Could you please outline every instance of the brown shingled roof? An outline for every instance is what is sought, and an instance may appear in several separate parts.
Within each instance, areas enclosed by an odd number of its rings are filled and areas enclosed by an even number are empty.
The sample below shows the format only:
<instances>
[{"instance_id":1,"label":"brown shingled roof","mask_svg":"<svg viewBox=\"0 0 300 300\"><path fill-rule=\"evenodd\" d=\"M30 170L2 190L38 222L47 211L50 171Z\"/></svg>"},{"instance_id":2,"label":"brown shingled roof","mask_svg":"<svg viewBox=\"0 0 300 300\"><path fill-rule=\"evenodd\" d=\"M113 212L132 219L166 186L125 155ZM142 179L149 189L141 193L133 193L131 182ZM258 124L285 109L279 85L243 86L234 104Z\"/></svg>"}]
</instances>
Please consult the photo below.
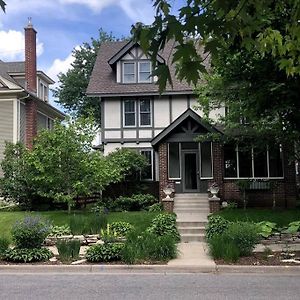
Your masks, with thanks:
<instances>
[{"instance_id":1,"label":"brown shingled roof","mask_svg":"<svg viewBox=\"0 0 300 300\"><path fill-rule=\"evenodd\" d=\"M159 94L158 86L154 83L142 84L144 83L130 84L116 83L116 74L109 64L108 61L129 42L127 41L119 41L117 42L109 42L103 43L100 47L94 67L87 90L88 95L110 96L138 94ZM184 93L188 94L193 92L193 88L184 81L180 82L175 75L175 66L171 65L173 48L173 42L166 43L166 45L164 50L159 54L168 63L173 83L173 88L168 84L164 93L164 94L175 93Z\"/></svg>"}]
</instances>

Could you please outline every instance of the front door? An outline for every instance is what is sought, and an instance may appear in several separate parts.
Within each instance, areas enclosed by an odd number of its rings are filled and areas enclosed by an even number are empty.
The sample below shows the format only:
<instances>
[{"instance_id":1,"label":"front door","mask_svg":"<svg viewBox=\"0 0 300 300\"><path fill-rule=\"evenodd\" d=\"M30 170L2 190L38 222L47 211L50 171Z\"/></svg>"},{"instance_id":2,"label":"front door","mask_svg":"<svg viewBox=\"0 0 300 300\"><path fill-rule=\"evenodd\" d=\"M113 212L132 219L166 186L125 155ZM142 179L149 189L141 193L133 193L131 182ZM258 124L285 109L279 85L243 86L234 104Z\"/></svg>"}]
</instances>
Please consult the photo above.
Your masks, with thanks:
<instances>
[{"instance_id":1,"label":"front door","mask_svg":"<svg viewBox=\"0 0 300 300\"><path fill-rule=\"evenodd\" d=\"M198 152L194 151L196 152L183 152L183 192L198 192L199 190L199 165Z\"/></svg>"}]
</instances>

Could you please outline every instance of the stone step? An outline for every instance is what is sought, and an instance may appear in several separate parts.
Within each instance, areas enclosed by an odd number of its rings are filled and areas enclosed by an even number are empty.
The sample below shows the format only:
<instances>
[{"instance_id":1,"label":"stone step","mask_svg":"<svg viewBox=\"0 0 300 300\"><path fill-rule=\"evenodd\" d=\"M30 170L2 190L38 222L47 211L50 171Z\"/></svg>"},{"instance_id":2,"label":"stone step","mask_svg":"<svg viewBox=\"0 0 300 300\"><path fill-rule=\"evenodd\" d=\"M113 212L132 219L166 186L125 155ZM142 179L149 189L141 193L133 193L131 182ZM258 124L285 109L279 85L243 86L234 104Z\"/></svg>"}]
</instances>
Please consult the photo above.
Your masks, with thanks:
<instances>
[{"instance_id":1,"label":"stone step","mask_svg":"<svg viewBox=\"0 0 300 300\"><path fill-rule=\"evenodd\" d=\"M205 239L205 235L203 234L182 234L181 237L181 242L187 242L204 241Z\"/></svg>"},{"instance_id":2,"label":"stone step","mask_svg":"<svg viewBox=\"0 0 300 300\"><path fill-rule=\"evenodd\" d=\"M174 211L176 214L181 213L204 213L208 214L209 212L209 208L192 208L188 207L186 208L178 208L174 209Z\"/></svg>"},{"instance_id":3,"label":"stone step","mask_svg":"<svg viewBox=\"0 0 300 300\"><path fill-rule=\"evenodd\" d=\"M199 227L178 227L178 230L180 234L200 234L205 233L205 227L203 226Z\"/></svg>"},{"instance_id":4,"label":"stone step","mask_svg":"<svg viewBox=\"0 0 300 300\"><path fill-rule=\"evenodd\" d=\"M176 198L175 196L174 201L174 202L183 203L187 202L186 203L194 202L201 203L201 202L204 203L209 202L208 199L209 198L202 198L204 199L200 198Z\"/></svg>"},{"instance_id":5,"label":"stone step","mask_svg":"<svg viewBox=\"0 0 300 300\"><path fill-rule=\"evenodd\" d=\"M183 221L177 220L177 228L190 227L195 227L199 228L204 227L204 229L207 223L207 221Z\"/></svg>"},{"instance_id":6,"label":"stone step","mask_svg":"<svg viewBox=\"0 0 300 300\"><path fill-rule=\"evenodd\" d=\"M174 208L190 207L191 208L209 208L209 205L206 203L175 203L174 206Z\"/></svg>"},{"instance_id":7,"label":"stone step","mask_svg":"<svg viewBox=\"0 0 300 300\"><path fill-rule=\"evenodd\" d=\"M179 197L177 198L181 197L183 198L186 197L207 197L207 193L177 193L176 192L175 197Z\"/></svg>"}]
</instances>

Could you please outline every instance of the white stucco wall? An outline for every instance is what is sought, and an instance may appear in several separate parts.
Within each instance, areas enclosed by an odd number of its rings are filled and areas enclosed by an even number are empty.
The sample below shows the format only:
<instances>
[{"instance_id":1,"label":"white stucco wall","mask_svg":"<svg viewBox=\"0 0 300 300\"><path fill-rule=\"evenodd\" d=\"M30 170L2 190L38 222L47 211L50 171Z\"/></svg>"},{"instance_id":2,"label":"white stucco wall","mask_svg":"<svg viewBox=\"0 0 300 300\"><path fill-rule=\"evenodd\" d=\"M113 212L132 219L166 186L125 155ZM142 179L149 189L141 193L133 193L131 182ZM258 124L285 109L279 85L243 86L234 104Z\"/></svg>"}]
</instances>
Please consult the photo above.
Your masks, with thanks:
<instances>
[{"instance_id":1,"label":"white stucco wall","mask_svg":"<svg viewBox=\"0 0 300 300\"><path fill-rule=\"evenodd\" d=\"M104 127L107 128L120 128L121 126L121 113L120 98L110 98L106 100L104 100Z\"/></svg>"}]
</instances>

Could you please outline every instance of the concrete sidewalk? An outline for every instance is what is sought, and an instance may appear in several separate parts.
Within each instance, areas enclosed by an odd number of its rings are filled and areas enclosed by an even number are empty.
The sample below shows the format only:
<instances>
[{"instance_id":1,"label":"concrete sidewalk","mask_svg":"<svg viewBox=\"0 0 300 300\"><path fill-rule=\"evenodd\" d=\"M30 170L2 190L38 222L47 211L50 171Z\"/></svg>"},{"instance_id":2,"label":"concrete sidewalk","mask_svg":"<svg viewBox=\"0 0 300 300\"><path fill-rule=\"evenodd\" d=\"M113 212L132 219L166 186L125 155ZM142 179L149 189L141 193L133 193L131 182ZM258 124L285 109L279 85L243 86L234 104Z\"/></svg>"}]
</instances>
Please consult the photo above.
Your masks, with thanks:
<instances>
[{"instance_id":1,"label":"concrete sidewalk","mask_svg":"<svg viewBox=\"0 0 300 300\"><path fill-rule=\"evenodd\" d=\"M179 243L178 246L179 253L178 258L172 260L168 262L168 266L173 267L200 267L204 270L210 271L212 272L216 271L216 265L214 261L210 257L208 254L208 250L206 242L190 242L188 243Z\"/></svg>"}]
</instances>

